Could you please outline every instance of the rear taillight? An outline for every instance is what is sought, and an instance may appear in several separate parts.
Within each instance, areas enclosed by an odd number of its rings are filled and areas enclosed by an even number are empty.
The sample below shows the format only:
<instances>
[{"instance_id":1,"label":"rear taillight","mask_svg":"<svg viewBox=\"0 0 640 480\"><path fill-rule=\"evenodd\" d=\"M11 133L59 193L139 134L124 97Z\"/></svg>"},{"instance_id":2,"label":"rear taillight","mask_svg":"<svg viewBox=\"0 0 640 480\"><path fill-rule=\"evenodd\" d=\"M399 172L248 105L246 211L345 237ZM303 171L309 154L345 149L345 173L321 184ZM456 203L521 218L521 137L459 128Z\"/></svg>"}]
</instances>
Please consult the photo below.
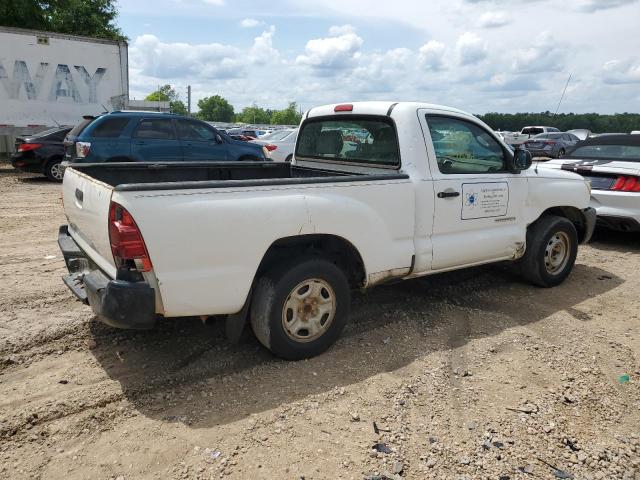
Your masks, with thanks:
<instances>
[{"instance_id":1,"label":"rear taillight","mask_svg":"<svg viewBox=\"0 0 640 480\"><path fill-rule=\"evenodd\" d=\"M556 141L544 141L543 143L546 145L555 145L556 143Z\"/></svg>"},{"instance_id":2,"label":"rear taillight","mask_svg":"<svg viewBox=\"0 0 640 480\"><path fill-rule=\"evenodd\" d=\"M633 176L619 176L611 188L611 190L617 191L632 192L640 192L640 178Z\"/></svg>"},{"instance_id":3,"label":"rear taillight","mask_svg":"<svg viewBox=\"0 0 640 480\"><path fill-rule=\"evenodd\" d=\"M125 208L115 202L111 202L109 213L109 235L111 248L115 263L118 268L127 268L136 270L140 272L146 272L152 270L152 264L147 251L143 238L139 229L133 218Z\"/></svg>"},{"instance_id":4,"label":"rear taillight","mask_svg":"<svg viewBox=\"0 0 640 480\"><path fill-rule=\"evenodd\" d=\"M271 144L267 144L266 146L265 144L266 149L271 152L272 151L276 150L278 147L275 145Z\"/></svg>"},{"instance_id":5,"label":"rear taillight","mask_svg":"<svg viewBox=\"0 0 640 480\"><path fill-rule=\"evenodd\" d=\"M88 156L90 152L91 144L90 142L76 142L76 156L79 158L84 158Z\"/></svg>"},{"instance_id":6,"label":"rear taillight","mask_svg":"<svg viewBox=\"0 0 640 480\"><path fill-rule=\"evenodd\" d=\"M32 151L42 147L42 144L32 144L22 143L18 148L18 152L23 152Z\"/></svg>"}]
</instances>

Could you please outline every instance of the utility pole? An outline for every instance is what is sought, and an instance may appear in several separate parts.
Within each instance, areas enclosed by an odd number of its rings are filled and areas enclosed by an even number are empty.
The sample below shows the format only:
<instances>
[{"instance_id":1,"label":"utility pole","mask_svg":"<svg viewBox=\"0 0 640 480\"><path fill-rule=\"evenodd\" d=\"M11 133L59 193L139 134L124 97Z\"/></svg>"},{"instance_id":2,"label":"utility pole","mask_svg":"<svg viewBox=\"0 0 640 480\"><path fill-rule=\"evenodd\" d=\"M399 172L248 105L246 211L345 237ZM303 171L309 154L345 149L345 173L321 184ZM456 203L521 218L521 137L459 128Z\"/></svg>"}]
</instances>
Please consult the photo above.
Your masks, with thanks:
<instances>
[{"instance_id":1,"label":"utility pole","mask_svg":"<svg viewBox=\"0 0 640 480\"><path fill-rule=\"evenodd\" d=\"M191 115L191 85L188 85L187 88L187 110L189 115Z\"/></svg>"},{"instance_id":2,"label":"utility pole","mask_svg":"<svg viewBox=\"0 0 640 480\"><path fill-rule=\"evenodd\" d=\"M572 77L572 74L570 74L563 91L559 102L554 114L554 116L556 116L559 110L566 93L566 91L568 87Z\"/></svg>"}]
</instances>

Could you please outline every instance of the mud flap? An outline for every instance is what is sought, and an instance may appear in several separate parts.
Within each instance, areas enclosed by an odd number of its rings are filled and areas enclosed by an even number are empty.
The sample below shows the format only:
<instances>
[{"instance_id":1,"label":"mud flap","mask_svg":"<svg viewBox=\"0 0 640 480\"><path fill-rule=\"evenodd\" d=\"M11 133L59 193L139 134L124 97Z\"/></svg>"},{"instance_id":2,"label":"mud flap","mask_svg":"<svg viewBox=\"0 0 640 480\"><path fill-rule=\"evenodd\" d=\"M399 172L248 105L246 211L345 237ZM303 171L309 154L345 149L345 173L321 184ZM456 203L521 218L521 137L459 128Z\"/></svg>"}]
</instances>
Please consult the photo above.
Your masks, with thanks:
<instances>
[{"instance_id":1,"label":"mud flap","mask_svg":"<svg viewBox=\"0 0 640 480\"><path fill-rule=\"evenodd\" d=\"M228 341L233 344L239 344L247 322L250 304L251 303L252 291L250 290L244 305L238 313L227 316L225 324L225 334Z\"/></svg>"}]
</instances>

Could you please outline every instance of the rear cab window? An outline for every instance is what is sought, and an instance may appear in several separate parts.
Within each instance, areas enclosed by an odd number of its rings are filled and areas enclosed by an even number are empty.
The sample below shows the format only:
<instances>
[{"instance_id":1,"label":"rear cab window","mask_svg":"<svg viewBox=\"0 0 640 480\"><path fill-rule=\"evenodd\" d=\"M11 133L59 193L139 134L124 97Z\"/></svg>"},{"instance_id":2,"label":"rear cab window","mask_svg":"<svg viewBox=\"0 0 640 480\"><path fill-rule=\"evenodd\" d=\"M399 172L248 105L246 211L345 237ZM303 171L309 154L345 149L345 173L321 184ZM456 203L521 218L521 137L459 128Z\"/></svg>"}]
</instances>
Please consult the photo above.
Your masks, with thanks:
<instances>
[{"instance_id":1,"label":"rear cab window","mask_svg":"<svg viewBox=\"0 0 640 480\"><path fill-rule=\"evenodd\" d=\"M399 168L400 164L400 155L396 129L392 120L387 117L349 115L340 117L322 117L309 119L302 126L298 134L298 141L296 147L296 158L302 160L309 159L329 162L365 164Z\"/></svg>"}]
</instances>

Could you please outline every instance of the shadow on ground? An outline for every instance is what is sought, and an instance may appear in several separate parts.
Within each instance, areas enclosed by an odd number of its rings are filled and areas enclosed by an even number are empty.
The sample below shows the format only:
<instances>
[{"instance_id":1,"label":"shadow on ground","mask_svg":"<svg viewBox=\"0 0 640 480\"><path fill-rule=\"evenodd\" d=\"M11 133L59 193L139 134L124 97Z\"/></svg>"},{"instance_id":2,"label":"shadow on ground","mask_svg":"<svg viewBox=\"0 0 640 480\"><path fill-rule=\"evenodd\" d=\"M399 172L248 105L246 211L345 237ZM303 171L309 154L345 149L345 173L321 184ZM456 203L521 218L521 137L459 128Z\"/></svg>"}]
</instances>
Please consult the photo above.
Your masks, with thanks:
<instances>
[{"instance_id":1,"label":"shadow on ground","mask_svg":"<svg viewBox=\"0 0 640 480\"><path fill-rule=\"evenodd\" d=\"M328 391L358 382L380 373L393 371L431 353L461 346L477 338L496 335L507 329L540 321L559 311L567 311L580 321L589 321L588 315L581 315L577 306L582 302L613 289L622 283L621 279L602 269L578 264L568 281L555 289L541 289L522 283L511 265L495 265L439 275L377 288L362 294L354 294L351 319L340 340L326 353L309 361L287 362L275 358L249 334L239 345L229 345L224 338L222 321L207 325L196 319L165 320L151 332L112 331L95 320L90 328L98 345L93 353L108 375L120 383L126 397L137 410L148 417L169 422L181 422L197 429L228 423L249 415L303 399L309 395Z\"/></svg>"}]
</instances>

